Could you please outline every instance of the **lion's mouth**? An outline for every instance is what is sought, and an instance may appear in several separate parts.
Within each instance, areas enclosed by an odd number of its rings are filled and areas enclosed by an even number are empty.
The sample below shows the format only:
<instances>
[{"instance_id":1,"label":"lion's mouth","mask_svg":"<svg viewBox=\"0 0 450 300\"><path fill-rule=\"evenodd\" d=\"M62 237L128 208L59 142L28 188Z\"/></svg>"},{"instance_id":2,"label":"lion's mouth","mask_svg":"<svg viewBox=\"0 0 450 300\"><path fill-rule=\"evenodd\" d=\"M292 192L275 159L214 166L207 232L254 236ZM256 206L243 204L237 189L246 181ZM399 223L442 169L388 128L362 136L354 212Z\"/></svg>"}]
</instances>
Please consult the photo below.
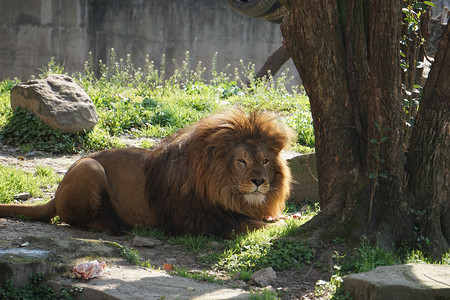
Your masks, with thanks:
<instances>
[{"instance_id":1,"label":"lion's mouth","mask_svg":"<svg viewBox=\"0 0 450 300\"><path fill-rule=\"evenodd\" d=\"M253 206L257 206L261 205L265 202L266 198L266 195L258 191L254 191L254 192L247 194L244 195L244 199L249 205Z\"/></svg>"}]
</instances>

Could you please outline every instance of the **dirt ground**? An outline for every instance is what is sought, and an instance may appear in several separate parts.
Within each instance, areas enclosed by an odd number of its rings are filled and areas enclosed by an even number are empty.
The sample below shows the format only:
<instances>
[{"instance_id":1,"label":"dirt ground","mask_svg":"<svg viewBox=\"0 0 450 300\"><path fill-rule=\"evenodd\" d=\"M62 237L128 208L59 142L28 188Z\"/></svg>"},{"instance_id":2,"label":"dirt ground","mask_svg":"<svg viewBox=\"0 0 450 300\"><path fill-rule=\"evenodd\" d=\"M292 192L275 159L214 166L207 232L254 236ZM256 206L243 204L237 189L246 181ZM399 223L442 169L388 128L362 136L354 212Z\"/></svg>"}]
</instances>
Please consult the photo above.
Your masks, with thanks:
<instances>
[{"instance_id":1,"label":"dirt ground","mask_svg":"<svg viewBox=\"0 0 450 300\"><path fill-rule=\"evenodd\" d=\"M9 219L0 219L0 240L20 239L22 237L40 233L44 231L48 234L56 236L68 236L93 239L99 239L116 242L126 247L131 247L139 251L141 258L145 260L149 259L152 265L162 268L165 261L188 270L208 271L217 276L226 280L233 286L249 290L253 287L248 283L227 277L224 273L213 271L211 266L204 265L199 261L198 256L183 251L183 245L172 245L164 241L153 247L132 247L132 237L128 236L113 236L101 233L96 233L78 230L67 225L54 225L37 222L27 222ZM330 246L324 245L316 248L316 254L313 262L296 270L276 272L276 278L272 283L272 288L277 291L280 299L327 299L328 293L320 295L315 295L316 282L320 280L329 281L334 262L332 258L336 249L336 245ZM22 154L18 149L0 144L0 161L1 165L15 166L23 170L34 171L37 166L48 166L63 175L73 162L80 158L80 155L67 156L52 156L37 152Z\"/></svg>"}]
</instances>

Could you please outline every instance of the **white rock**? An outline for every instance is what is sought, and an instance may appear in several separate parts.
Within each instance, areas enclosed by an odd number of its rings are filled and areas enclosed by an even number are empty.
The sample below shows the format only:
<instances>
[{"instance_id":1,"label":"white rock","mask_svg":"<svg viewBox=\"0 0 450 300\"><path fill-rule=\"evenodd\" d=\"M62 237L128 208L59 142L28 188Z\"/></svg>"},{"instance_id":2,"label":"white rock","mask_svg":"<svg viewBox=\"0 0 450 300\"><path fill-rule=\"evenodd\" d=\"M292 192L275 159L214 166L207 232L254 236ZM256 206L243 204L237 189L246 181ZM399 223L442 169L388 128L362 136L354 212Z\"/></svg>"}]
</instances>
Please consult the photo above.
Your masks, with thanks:
<instances>
[{"instance_id":1,"label":"white rock","mask_svg":"<svg viewBox=\"0 0 450 300\"><path fill-rule=\"evenodd\" d=\"M275 272L272 267L267 268L263 269L257 271L251 276L250 281L253 282L262 287L269 286L273 280L277 277Z\"/></svg>"}]
</instances>

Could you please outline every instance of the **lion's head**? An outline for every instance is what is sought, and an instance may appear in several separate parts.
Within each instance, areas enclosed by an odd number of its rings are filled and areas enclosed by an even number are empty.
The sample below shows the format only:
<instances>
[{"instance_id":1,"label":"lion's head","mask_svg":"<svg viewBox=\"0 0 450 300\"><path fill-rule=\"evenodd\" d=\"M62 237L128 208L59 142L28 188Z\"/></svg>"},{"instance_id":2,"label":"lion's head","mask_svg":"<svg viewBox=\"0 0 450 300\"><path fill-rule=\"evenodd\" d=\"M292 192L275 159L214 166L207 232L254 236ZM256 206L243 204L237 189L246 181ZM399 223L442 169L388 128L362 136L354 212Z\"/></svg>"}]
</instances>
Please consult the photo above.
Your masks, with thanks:
<instances>
[{"instance_id":1,"label":"lion's head","mask_svg":"<svg viewBox=\"0 0 450 300\"><path fill-rule=\"evenodd\" d=\"M164 145L165 149L179 149L177 161L171 166L179 171L186 168L190 171L180 182L182 194L195 193L197 197L205 205L212 205L259 220L266 216L276 217L281 214L290 191L291 174L285 160L281 158L280 152L289 145L292 135L292 131L277 120L277 115L267 112L253 112L248 115L244 112L239 110L226 112L210 116L203 119L172 137Z\"/></svg>"}]
</instances>

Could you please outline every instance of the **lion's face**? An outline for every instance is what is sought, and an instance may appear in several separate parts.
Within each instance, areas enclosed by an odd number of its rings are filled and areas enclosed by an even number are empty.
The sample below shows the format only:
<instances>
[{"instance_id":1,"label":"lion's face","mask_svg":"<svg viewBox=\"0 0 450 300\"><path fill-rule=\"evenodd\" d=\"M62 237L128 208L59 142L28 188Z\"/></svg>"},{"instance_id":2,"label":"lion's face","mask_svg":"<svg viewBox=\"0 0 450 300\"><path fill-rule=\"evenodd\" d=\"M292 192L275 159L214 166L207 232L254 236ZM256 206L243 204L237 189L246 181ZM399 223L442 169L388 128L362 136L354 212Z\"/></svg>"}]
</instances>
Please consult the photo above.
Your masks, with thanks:
<instances>
[{"instance_id":1,"label":"lion's face","mask_svg":"<svg viewBox=\"0 0 450 300\"><path fill-rule=\"evenodd\" d=\"M274 155L264 144L260 144L252 145L246 144L238 146L235 150L233 164L233 178L240 195L242 195L244 201L251 206L258 206L262 204L266 201L266 197L271 188L271 183L274 177L274 165L276 157Z\"/></svg>"}]
</instances>

